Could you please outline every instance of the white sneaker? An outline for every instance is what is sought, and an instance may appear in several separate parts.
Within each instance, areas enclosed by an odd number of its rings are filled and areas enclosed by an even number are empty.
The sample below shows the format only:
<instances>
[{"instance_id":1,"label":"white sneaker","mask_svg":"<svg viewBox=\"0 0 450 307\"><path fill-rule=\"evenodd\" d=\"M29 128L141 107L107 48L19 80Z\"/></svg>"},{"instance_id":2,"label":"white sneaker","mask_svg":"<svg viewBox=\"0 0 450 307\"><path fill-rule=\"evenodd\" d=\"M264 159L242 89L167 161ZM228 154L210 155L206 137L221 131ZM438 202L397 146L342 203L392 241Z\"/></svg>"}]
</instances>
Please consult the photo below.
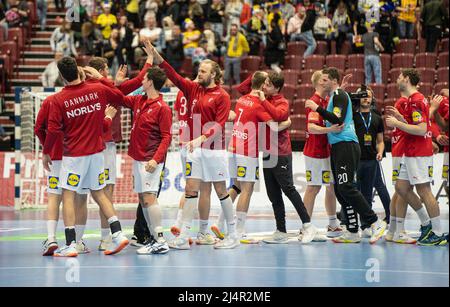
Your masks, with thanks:
<instances>
[{"instance_id":1,"label":"white sneaker","mask_svg":"<svg viewBox=\"0 0 450 307\"><path fill-rule=\"evenodd\" d=\"M326 236L323 234L317 233L314 237L312 241L313 242L326 242L327 240L327 236Z\"/></svg>"},{"instance_id":2,"label":"white sneaker","mask_svg":"<svg viewBox=\"0 0 450 307\"><path fill-rule=\"evenodd\" d=\"M400 244L414 244L418 241L417 240L412 238L405 232L396 232L393 237L393 242Z\"/></svg>"},{"instance_id":3,"label":"white sneaker","mask_svg":"<svg viewBox=\"0 0 450 307\"><path fill-rule=\"evenodd\" d=\"M389 242L393 242L394 234L395 233L391 233L393 232L388 231L385 236L385 240Z\"/></svg>"},{"instance_id":4,"label":"white sneaker","mask_svg":"<svg viewBox=\"0 0 450 307\"><path fill-rule=\"evenodd\" d=\"M108 249L107 248L104 252L105 255L112 255L118 253L127 246L129 242L128 240L122 232L123 231L119 231L112 235L112 241Z\"/></svg>"},{"instance_id":5,"label":"white sneaker","mask_svg":"<svg viewBox=\"0 0 450 307\"><path fill-rule=\"evenodd\" d=\"M145 246L140 248L137 250L137 254L143 255L158 254L165 254L169 252L169 246L166 241L164 239L157 241L153 241Z\"/></svg>"},{"instance_id":6,"label":"white sneaker","mask_svg":"<svg viewBox=\"0 0 450 307\"><path fill-rule=\"evenodd\" d=\"M318 231L316 227L310 223L307 223L309 224L303 226L302 236L301 241L299 237L299 240L304 244L309 243L313 240L316 235Z\"/></svg>"},{"instance_id":7,"label":"white sneaker","mask_svg":"<svg viewBox=\"0 0 450 307\"><path fill-rule=\"evenodd\" d=\"M264 242L268 244L287 244L288 242L289 237L287 233L281 232L278 230L276 230L272 235L263 239L263 243Z\"/></svg>"},{"instance_id":8,"label":"white sneaker","mask_svg":"<svg viewBox=\"0 0 450 307\"><path fill-rule=\"evenodd\" d=\"M371 225L372 235L369 241L371 245L377 242L383 235L387 227L387 223L386 222L381 220L377 220L377 222L376 222Z\"/></svg>"},{"instance_id":9,"label":"white sneaker","mask_svg":"<svg viewBox=\"0 0 450 307\"><path fill-rule=\"evenodd\" d=\"M363 230L361 236L363 238L371 238L372 236L372 230L371 228L367 228Z\"/></svg>"},{"instance_id":10,"label":"white sneaker","mask_svg":"<svg viewBox=\"0 0 450 307\"><path fill-rule=\"evenodd\" d=\"M327 234L326 236L330 238L333 238L341 236L343 233L343 228L339 226L334 227L328 226L327 229Z\"/></svg>"},{"instance_id":11,"label":"white sneaker","mask_svg":"<svg viewBox=\"0 0 450 307\"><path fill-rule=\"evenodd\" d=\"M69 246L65 245L54 252L53 256L56 257L74 257L78 256L78 253L76 247L76 243L74 242L72 242Z\"/></svg>"},{"instance_id":12,"label":"white sneaker","mask_svg":"<svg viewBox=\"0 0 450 307\"><path fill-rule=\"evenodd\" d=\"M178 236L171 241L169 241L168 246L173 249L184 250L189 250L190 248L189 239L182 236Z\"/></svg>"},{"instance_id":13,"label":"white sneaker","mask_svg":"<svg viewBox=\"0 0 450 307\"><path fill-rule=\"evenodd\" d=\"M336 243L359 243L361 242L361 238L358 232L354 233L352 233L346 230L347 231L344 231L343 235L336 238L333 238L332 241Z\"/></svg>"},{"instance_id":14,"label":"white sneaker","mask_svg":"<svg viewBox=\"0 0 450 307\"><path fill-rule=\"evenodd\" d=\"M240 245L240 241L237 235L227 235L224 239L216 243L214 246L215 249L233 249Z\"/></svg>"},{"instance_id":15,"label":"white sneaker","mask_svg":"<svg viewBox=\"0 0 450 307\"><path fill-rule=\"evenodd\" d=\"M76 247L78 254L85 254L90 253L90 252L89 248L88 248L83 240L81 240L76 243Z\"/></svg>"},{"instance_id":16,"label":"white sneaker","mask_svg":"<svg viewBox=\"0 0 450 307\"><path fill-rule=\"evenodd\" d=\"M99 251L103 251L107 250L110 245L111 243L112 245L112 239L110 235L107 239L101 240L100 241L100 245L99 243L98 249Z\"/></svg>"},{"instance_id":17,"label":"white sneaker","mask_svg":"<svg viewBox=\"0 0 450 307\"><path fill-rule=\"evenodd\" d=\"M196 245L213 245L216 243L216 239L210 234L208 233L204 234L199 232L197 235Z\"/></svg>"},{"instance_id":18,"label":"white sneaker","mask_svg":"<svg viewBox=\"0 0 450 307\"><path fill-rule=\"evenodd\" d=\"M52 256L57 248L58 250L58 245L56 241L49 241L49 239L47 239L43 242L42 247L42 255L45 256Z\"/></svg>"}]
</instances>

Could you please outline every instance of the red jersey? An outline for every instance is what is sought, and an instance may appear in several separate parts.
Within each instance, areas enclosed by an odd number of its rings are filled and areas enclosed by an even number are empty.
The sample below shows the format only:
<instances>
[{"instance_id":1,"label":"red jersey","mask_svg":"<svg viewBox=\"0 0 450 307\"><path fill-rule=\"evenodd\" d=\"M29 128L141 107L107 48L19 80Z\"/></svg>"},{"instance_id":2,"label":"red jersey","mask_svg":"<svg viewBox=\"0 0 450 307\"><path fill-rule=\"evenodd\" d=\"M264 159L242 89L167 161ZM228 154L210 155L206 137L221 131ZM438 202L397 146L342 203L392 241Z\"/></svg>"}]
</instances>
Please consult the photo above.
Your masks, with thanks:
<instances>
[{"instance_id":1,"label":"red jersey","mask_svg":"<svg viewBox=\"0 0 450 307\"><path fill-rule=\"evenodd\" d=\"M257 158L259 154L259 123L263 122L263 123L271 121L272 118L261 104L260 98L252 95L245 95L237 100L235 109L236 117L233 128L231 141L228 150L233 153L255 158Z\"/></svg>"},{"instance_id":2,"label":"red jersey","mask_svg":"<svg viewBox=\"0 0 450 307\"><path fill-rule=\"evenodd\" d=\"M292 154L290 135L288 129L278 132L272 131L268 126L266 129L266 135L268 138L266 144L270 143L270 149L265 151L273 155L286 156ZM274 121L279 122L286 121L288 118L290 113L289 102L283 95L279 94L268 98L262 104ZM238 86L238 91L243 95L247 94L251 92L251 82L252 76L250 76ZM278 143L274 145L274 134L278 133Z\"/></svg>"},{"instance_id":3,"label":"red jersey","mask_svg":"<svg viewBox=\"0 0 450 307\"><path fill-rule=\"evenodd\" d=\"M90 84L83 82L79 84L64 87L59 93L49 96L53 101L49 116L48 125L48 134L45 141L44 150L44 154L49 154L58 141L58 137L64 136L63 149L63 155L74 157L91 155L103 151L105 147L102 135L103 133L103 125L106 105L110 104L116 106L122 103L124 96L119 90L110 88L101 83L94 83Z\"/></svg>"},{"instance_id":4,"label":"red jersey","mask_svg":"<svg viewBox=\"0 0 450 307\"><path fill-rule=\"evenodd\" d=\"M146 96L139 95L135 96L126 96L123 102L125 106L133 109L133 121L128 152L129 156L138 161L147 161L154 160L158 163L163 163L171 142L172 112L169 106L163 100L162 95L154 99L150 99Z\"/></svg>"},{"instance_id":5,"label":"red jersey","mask_svg":"<svg viewBox=\"0 0 450 307\"><path fill-rule=\"evenodd\" d=\"M201 134L205 135L208 139L201 147L218 150L225 150L225 124L228 118L231 106L230 95L220 86L216 86L212 88L206 88L195 82L187 80L179 75L165 60L160 66L166 72L167 76L184 94L188 101L196 101L192 109L193 122L192 126L193 134L192 138L196 138ZM198 127L198 116L200 117L201 131Z\"/></svg>"},{"instance_id":6,"label":"red jersey","mask_svg":"<svg viewBox=\"0 0 450 307\"><path fill-rule=\"evenodd\" d=\"M323 159L330 157L330 146L328 142L327 134L313 134L309 133L308 127L308 123L312 123L317 125L321 127L326 127L325 120L321 117L319 113L315 112L308 108L306 110L306 120L307 124L306 131L306 140L304 150L304 155L312 158ZM328 105L329 97L323 99L319 94L315 93L310 99L323 108L326 109Z\"/></svg>"},{"instance_id":7,"label":"red jersey","mask_svg":"<svg viewBox=\"0 0 450 307\"><path fill-rule=\"evenodd\" d=\"M433 151L431 129L431 124L429 116L429 104L425 97L420 92L416 92L408 98L408 102L406 105L404 117L409 125L417 125L425 122L427 126L427 133L423 136L412 135L405 132L405 157L427 157L433 155Z\"/></svg>"},{"instance_id":8,"label":"red jersey","mask_svg":"<svg viewBox=\"0 0 450 307\"><path fill-rule=\"evenodd\" d=\"M437 111L442 118L446 121L450 120L449 119L449 99L446 97L445 96L443 100L440 104L438 111ZM444 152L448 152L449 150L449 146L444 146ZM447 130L446 134L447 138L449 136L449 132Z\"/></svg>"},{"instance_id":9,"label":"red jersey","mask_svg":"<svg viewBox=\"0 0 450 307\"><path fill-rule=\"evenodd\" d=\"M392 148L392 157L403 157L403 156L405 152L405 132L397 128L394 128L392 132L391 138ZM405 114L406 105L408 104L408 99L405 97L400 97L396 102L394 106L402 115Z\"/></svg>"},{"instance_id":10,"label":"red jersey","mask_svg":"<svg viewBox=\"0 0 450 307\"><path fill-rule=\"evenodd\" d=\"M183 92L179 91L176 99L174 105L174 109L177 115L179 127L179 144L181 145L192 140L192 117L191 119L192 102L188 101Z\"/></svg>"}]
</instances>

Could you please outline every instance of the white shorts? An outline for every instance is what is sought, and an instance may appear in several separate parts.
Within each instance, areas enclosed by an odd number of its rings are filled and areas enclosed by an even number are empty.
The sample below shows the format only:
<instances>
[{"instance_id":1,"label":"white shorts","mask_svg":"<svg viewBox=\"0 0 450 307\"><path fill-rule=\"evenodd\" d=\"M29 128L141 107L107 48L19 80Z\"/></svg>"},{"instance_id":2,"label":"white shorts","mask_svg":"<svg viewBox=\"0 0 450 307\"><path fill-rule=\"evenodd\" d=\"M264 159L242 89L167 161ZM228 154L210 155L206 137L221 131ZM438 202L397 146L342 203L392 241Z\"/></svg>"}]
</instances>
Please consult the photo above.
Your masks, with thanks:
<instances>
[{"instance_id":1,"label":"white shorts","mask_svg":"<svg viewBox=\"0 0 450 307\"><path fill-rule=\"evenodd\" d=\"M332 175L330 158L321 159L308 157L309 156L304 156L305 162L306 177L307 185L314 186L328 185L334 183L333 175Z\"/></svg>"},{"instance_id":2,"label":"white shorts","mask_svg":"<svg viewBox=\"0 0 450 307\"><path fill-rule=\"evenodd\" d=\"M56 161L52 161L52 165L50 165L50 171L48 174L47 179L48 177L47 184L47 192L51 194L62 195L62 189L60 186L60 180L62 163L61 159ZM85 194L83 195L89 194L89 189L85 189L81 188L76 192L79 194Z\"/></svg>"},{"instance_id":3,"label":"white shorts","mask_svg":"<svg viewBox=\"0 0 450 307\"><path fill-rule=\"evenodd\" d=\"M158 164L158 165L154 172L152 173L146 171L145 167L148 162L140 161L133 161L133 188L134 192L139 193L151 193L158 194L159 189L164 165L163 163Z\"/></svg>"},{"instance_id":4,"label":"white shorts","mask_svg":"<svg viewBox=\"0 0 450 307\"><path fill-rule=\"evenodd\" d=\"M182 168L183 179L184 177L185 179L186 171L186 162L187 152L185 147L183 146L181 147L180 148L180 157Z\"/></svg>"},{"instance_id":5,"label":"white shorts","mask_svg":"<svg viewBox=\"0 0 450 307\"><path fill-rule=\"evenodd\" d=\"M105 150L103 151L104 155L105 178L105 183L108 184L115 184L116 182L116 144L113 142L108 142L107 141Z\"/></svg>"},{"instance_id":6,"label":"white shorts","mask_svg":"<svg viewBox=\"0 0 450 307\"><path fill-rule=\"evenodd\" d=\"M392 182L394 186L398 178L400 172L401 164L404 164L403 157L392 157Z\"/></svg>"},{"instance_id":7,"label":"white shorts","mask_svg":"<svg viewBox=\"0 0 450 307\"><path fill-rule=\"evenodd\" d=\"M237 181L250 182L255 182L259 180L259 162L258 158L251 157L235 154L229 153L229 168L230 178L236 179Z\"/></svg>"},{"instance_id":8,"label":"white shorts","mask_svg":"<svg viewBox=\"0 0 450 307\"><path fill-rule=\"evenodd\" d=\"M215 150L196 148L192 153L188 152L186 159L186 179L192 178L195 179L199 179L205 182L218 182L230 180L228 164L228 152L225 150Z\"/></svg>"},{"instance_id":9,"label":"white shorts","mask_svg":"<svg viewBox=\"0 0 450 307\"><path fill-rule=\"evenodd\" d=\"M448 174L449 166L449 152L445 152L444 155L443 162L442 177L443 181L445 181L447 182L447 186L449 186Z\"/></svg>"},{"instance_id":10,"label":"white shorts","mask_svg":"<svg viewBox=\"0 0 450 307\"><path fill-rule=\"evenodd\" d=\"M411 185L415 185L424 183L431 182L433 177L433 156L428 157L404 157L403 163L401 165L399 174L398 179L403 180L409 181Z\"/></svg>"},{"instance_id":11,"label":"white shorts","mask_svg":"<svg viewBox=\"0 0 450 307\"><path fill-rule=\"evenodd\" d=\"M81 190L81 188L92 190L99 190L105 188L104 159L104 154L102 152L91 155L79 157L70 157L64 156L62 160L61 173L60 179L61 188L73 191Z\"/></svg>"}]
</instances>

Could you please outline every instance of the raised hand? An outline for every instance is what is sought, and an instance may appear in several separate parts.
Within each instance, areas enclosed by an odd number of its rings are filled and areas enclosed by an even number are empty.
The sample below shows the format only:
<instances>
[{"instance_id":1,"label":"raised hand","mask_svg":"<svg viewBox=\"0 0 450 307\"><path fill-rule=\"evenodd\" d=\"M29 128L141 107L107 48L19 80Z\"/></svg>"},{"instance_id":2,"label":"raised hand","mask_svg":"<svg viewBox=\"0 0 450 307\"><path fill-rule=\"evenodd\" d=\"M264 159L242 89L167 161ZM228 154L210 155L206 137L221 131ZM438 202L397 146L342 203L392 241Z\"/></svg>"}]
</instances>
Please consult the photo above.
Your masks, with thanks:
<instances>
[{"instance_id":1,"label":"raised hand","mask_svg":"<svg viewBox=\"0 0 450 307\"><path fill-rule=\"evenodd\" d=\"M85 71L86 77L94 79L100 79L104 77L94 68L89 66L87 66L83 67L83 69L84 73Z\"/></svg>"},{"instance_id":2,"label":"raised hand","mask_svg":"<svg viewBox=\"0 0 450 307\"><path fill-rule=\"evenodd\" d=\"M106 116L112 119L114 118L117 112L117 109L112 106L108 105L105 110L105 116Z\"/></svg>"},{"instance_id":3,"label":"raised hand","mask_svg":"<svg viewBox=\"0 0 450 307\"><path fill-rule=\"evenodd\" d=\"M126 77L127 75L127 65L120 65L120 66L116 74L115 79L115 85L118 86L119 86L124 82L130 79Z\"/></svg>"}]
</instances>

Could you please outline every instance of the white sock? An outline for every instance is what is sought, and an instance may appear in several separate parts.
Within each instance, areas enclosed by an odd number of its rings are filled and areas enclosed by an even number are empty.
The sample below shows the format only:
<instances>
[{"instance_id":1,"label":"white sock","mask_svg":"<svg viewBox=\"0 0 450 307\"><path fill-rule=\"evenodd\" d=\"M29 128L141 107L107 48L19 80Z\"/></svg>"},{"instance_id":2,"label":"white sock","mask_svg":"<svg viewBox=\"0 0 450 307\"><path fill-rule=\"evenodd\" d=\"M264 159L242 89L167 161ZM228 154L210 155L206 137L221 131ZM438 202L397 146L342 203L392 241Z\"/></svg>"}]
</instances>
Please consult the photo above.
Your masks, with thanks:
<instances>
[{"instance_id":1,"label":"white sock","mask_svg":"<svg viewBox=\"0 0 450 307\"><path fill-rule=\"evenodd\" d=\"M388 231L393 234L394 233L395 233L397 229L397 224L396 226L397 221L397 217L391 216L390 217L390 222L389 229Z\"/></svg>"},{"instance_id":2,"label":"white sock","mask_svg":"<svg viewBox=\"0 0 450 307\"><path fill-rule=\"evenodd\" d=\"M205 234L207 233L208 223L209 225L209 220L199 220L199 232Z\"/></svg>"},{"instance_id":3,"label":"white sock","mask_svg":"<svg viewBox=\"0 0 450 307\"><path fill-rule=\"evenodd\" d=\"M421 225L424 226L429 224L430 220L428 213L425 208L425 207L422 206L422 208L416 211L415 211L419 218L421 222Z\"/></svg>"},{"instance_id":4,"label":"white sock","mask_svg":"<svg viewBox=\"0 0 450 307\"><path fill-rule=\"evenodd\" d=\"M79 242L82 238L84 234L85 226L87 225L75 225L76 237L76 242Z\"/></svg>"},{"instance_id":5,"label":"white sock","mask_svg":"<svg viewBox=\"0 0 450 307\"><path fill-rule=\"evenodd\" d=\"M396 220L396 232L399 233L404 232L405 230L405 219L403 218L397 217Z\"/></svg>"},{"instance_id":6,"label":"white sock","mask_svg":"<svg viewBox=\"0 0 450 307\"><path fill-rule=\"evenodd\" d=\"M194 197L196 198L185 198L185 202L182 214L182 222L183 224L180 235L189 237L195 210L197 208L198 202L198 197Z\"/></svg>"},{"instance_id":7,"label":"white sock","mask_svg":"<svg viewBox=\"0 0 450 307\"><path fill-rule=\"evenodd\" d=\"M154 232L151 232L156 240L157 239L161 237L163 237L162 236L161 217L162 219L161 209L158 203L154 203L156 204L151 205L147 208L148 214L150 218L152 228L148 227Z\"/></svg>"},{"instance_id":8,"label":"white sock","mask_svg":"<svg viewBox=\"0 0 450 307\"><path fill-rule=\"evenodd\" d=\"M442 236L443 232L442 234L440 218L438 215L437 217L431 218L432 228L433 232L438 236Z\"/></svg>"},{"instance_id":9,"label":"white sock","mask_svg":"<svg viewBox=\"0 0 450 307\"><path fill-rule=\"evenodd\" d=\"M236 211L236 231L241 234L245 233L245 225L247 214L246 212Z\"/></svg>"},{"instance_id":10,"label":"white sock","mask_svg":"<svg viewBox=\"0 0 450 307\"><path fill-rule=\"evenodd\" d=\"M149 230L151 235L154 237L155 237L154 231L153 230L152 223L148 210L148 208L142 207L144 217L147 223L147 226Z\"/></svg>"},{"instance_id":11,"label":"white sock","mask_svg":"<svg viewBox=\"0 0 450 307\"><path fill-rule=\"evenodd\" d=\"M58 221L56 220L49 220L48 219L47 224L48 239L51 243L53 241L56 241L56 230Z\"/></svg>"},{"instance_id":12,"label":"white sock","mask_svg":"<svg viewBox=\"0 0 450 307\"><path fill-rule=\"evenodd\" d=\"M101 240L107 240L110 235L110 229L108 228L101 228Z\"/></svg>"},{"instance_id":13,"label":"white sock","mask_svg":"<svg viewBox=\"0 0 450 307\"><path fill-rule=\"evenodd\" d=\"M225 219L224 215L223 210L221 210L219 215L217 225L219 229L223 232L224 231Z\"/></svg>"},{"instance_id":14,"label":"white sock","mask_svg":"<svg viewBox=\"0 0 450 307\"><path fill-rule=\"evenodd\" d=\"M183 209L181 208L179 208L177 213L177 217L175 222L175 226L179 229L181 229L182 225L182 215Z\"/></svg>"},{"instance_id":15,"label":"white sock","mask_svg":"<svg viewBox=\"0 0 450 307\"><path fill-rule=\"evenodd\" d=\"M229 235L237 233L236 232L236 223L234 217L234 211L231 199L228 195L227 197L221 200L220 201L226 222L227 222L227 230Z\"/></svg>"},{"instance_id":16,"label":"white sock","mask_svg":"<svg viewBox=\"0 0 450 307\"><path fill-rule=\"evenodd\" d=\"M339 225L336 215L330 215L328 216L329 222L329 226L333 228L335 228L339 226Z\"/></svg>"}]
</instances>

